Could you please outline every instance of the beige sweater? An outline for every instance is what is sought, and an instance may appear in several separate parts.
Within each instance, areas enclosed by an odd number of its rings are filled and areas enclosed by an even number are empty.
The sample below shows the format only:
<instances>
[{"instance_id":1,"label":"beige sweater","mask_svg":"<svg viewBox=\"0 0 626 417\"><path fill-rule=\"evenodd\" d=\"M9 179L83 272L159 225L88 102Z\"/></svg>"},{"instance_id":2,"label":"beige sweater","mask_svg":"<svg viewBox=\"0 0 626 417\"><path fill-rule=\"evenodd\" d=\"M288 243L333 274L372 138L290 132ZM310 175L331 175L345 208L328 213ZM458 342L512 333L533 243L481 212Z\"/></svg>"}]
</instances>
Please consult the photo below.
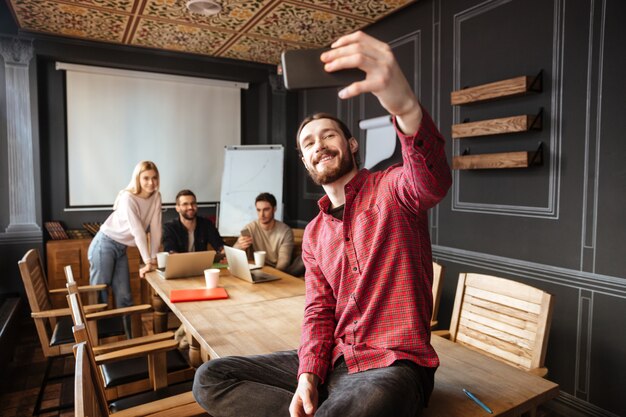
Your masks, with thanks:
<instances>
[{"instance_id":1,"label":"beige sweater","mask_svg":"<svg viewBox=\"0 0 626 417\"><path fill-rule=\"evenodd\" d=\"M277 220L272 230L268 231L263 230L257 221L253 221L244 227L250 231L253 241L252 247L254 251L266 251L266 262L267 264L280 270L284 270L290 265L294 244L293 230L284 223Z\"/></svg>"}]
</instances>

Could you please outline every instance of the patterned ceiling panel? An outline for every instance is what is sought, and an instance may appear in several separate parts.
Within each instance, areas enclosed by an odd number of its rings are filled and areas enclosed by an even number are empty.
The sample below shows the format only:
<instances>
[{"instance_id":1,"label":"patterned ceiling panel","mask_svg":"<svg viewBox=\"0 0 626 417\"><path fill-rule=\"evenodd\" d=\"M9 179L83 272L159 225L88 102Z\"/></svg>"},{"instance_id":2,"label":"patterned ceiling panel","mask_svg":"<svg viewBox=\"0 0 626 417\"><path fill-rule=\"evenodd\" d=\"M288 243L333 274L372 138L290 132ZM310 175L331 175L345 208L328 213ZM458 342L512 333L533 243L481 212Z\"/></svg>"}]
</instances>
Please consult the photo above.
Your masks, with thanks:
<instances>
[{"instance_id":1,"label":"patterned ceiling panel","mask_svg":"<svg viewBox=\"0 0 626 417\"><path fill-rule=\"evenodd\" d=\"M416 0L213 0L223 8L216 16L208 17L190 13L185 6L187 0L8 0L21 31L48 34L113 43L139 46L272 64L278 64L282 49L326 46L339 36L364 27Z\"/></svg>"},{"instance_id":2,"label":"patterned ceiling panel","mask_svg":"<svg viewBox=\"0 0 626 417\"><path fill-rule=\"evenodd\" d=\"M265 16L250 30L251 33L293 42L306 43L313 45L326 45L342 34L349 33L363 26L369 22L331 13L332 12L286 3L282 3L272 10Z\"/></svg>"},{"instance_id":3,"label":"patterned ceiling panel","mask_svg":"<svg viewBox=\"0 0 626 417\"><path fill-rule=\"evenodd\" d=\"M222 32L214 31L206 31L202 27L196 26L179 24L168 22L162 22L145 18L140 20L137 29L134 33L130 44L155 48L209 55L214 55L217 50L230 38L230 35Z\"/></svg>"},{"instance_id":4,"label":"patterned ceiling panel","mask_svg":"<svg viewBox=\"0 0 626 417\"><path fill-rule=\"evenodd\" d=\"M52 1L27 1L13 0L12 2L20 27L33 31L51 33L65 36L119 43L123 41L124 32L131 16L115 12L110 9L89 8L73 3L68 2L64 3Z\"/></svg>"},{"instance_id":5,"label":"patterned ceiling panel","mask_svg":"<svg viewBox=\"0 0 626 417\"><path fill-rule=\"evenodd\" d=\"M219 28L229 30L234 32L240 29L265 6L272 0L224 0L219 2L223 10L218 15L210 17L191 13L185 8L185 1L171 0L147 0L146 6L142 14L145 16L157 17L168 20L193 23L206 26L210 30Z\"/></svg>"},{"instance_id":6,"label":"patterned ceiling panel","mask_svg":"<svg viewBox=\"0 0 626 417\"><path fill-rule=\"evenodd\" d=\"M412 0L364 0L360 1L348 0L302 0L302 3L308 3L325 7L340 12L357 16L375 21L399 8L412 2Z\"/></svg>"},{"instance_id":7,"label":"patterned ceiling panel","mask_svg":"<svg viewBox=\"0 0 626 417\"><path fill-rule=\"evenodd\" d=\"M267 39L256 37L246 36L242 36L222 54L225 57L242 60L273 64L280 62L280 55L282 50L289 49L299 49L301 46L274 39Z\"/></svg>"}]
</instances>

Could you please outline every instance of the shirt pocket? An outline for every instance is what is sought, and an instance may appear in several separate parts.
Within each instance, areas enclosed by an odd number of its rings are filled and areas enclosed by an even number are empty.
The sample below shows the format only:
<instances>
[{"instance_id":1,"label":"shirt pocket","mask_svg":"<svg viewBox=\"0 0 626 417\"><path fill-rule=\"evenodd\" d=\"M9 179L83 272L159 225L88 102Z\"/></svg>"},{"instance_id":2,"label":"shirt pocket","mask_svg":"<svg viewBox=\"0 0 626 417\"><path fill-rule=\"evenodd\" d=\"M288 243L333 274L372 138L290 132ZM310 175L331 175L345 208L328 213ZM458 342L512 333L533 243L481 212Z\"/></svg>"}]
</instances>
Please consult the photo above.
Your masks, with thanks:
<instances>
[{"instance_id":1,"label":"shirt pocket","mask_svg":"<svg viewBox=\"0 0 626 417\"><path fill-rule=\"evenodd\" d=\"M377 236L379 233L380 210L377 204L373 206L356 216L353 226L353 234L352 239L358 261L362 269L368 261L371 254L376 252L377 248L372 246L377 243Z\"/></svg>"}]
</instances>

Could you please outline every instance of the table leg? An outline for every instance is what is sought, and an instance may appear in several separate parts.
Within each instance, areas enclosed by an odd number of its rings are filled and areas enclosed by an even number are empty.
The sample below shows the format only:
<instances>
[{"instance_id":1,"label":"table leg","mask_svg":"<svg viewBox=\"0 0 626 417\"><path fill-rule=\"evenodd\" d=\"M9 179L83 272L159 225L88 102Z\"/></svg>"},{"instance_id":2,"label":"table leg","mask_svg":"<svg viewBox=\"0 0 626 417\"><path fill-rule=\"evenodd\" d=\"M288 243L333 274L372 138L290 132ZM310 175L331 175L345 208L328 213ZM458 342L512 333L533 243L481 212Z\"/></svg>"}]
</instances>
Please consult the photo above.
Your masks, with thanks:
<instances>
[{"instance_id":1,"label":"table leg","mask_svg":"<svg viewBox=\"0 0 626 417\"><path fill-rule=\"evenodd\" d=\"M153 327L154 333L161 333L167 331L168 314L169 310L167 305L160 297L155 291L152 291L151 298L152 298L153 314Z\"/></svg>"},{"instance_id":2,"label":"table leg","mask_svg":"<svg viewBox=\"0 0 626 417\"><path fill-rule=\"evenodd\" d=\"M193 337L190 331L186 327L185 331L187 339L189 346L189 359L191 366L195 367L196 368L203 364L200 345L198 341Z\"/></svg>"}]
</instances>

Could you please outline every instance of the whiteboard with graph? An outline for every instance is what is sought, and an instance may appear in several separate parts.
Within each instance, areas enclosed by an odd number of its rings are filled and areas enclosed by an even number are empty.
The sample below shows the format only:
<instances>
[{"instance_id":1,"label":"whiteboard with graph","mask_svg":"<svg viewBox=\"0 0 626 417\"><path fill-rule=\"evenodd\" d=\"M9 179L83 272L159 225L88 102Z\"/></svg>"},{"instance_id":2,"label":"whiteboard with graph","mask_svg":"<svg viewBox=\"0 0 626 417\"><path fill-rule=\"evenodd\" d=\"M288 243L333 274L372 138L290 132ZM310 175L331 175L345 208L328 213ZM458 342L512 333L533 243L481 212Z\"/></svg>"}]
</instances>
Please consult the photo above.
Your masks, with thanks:
<instances>
[{"instance_id":1,"label":"whiteboard with graph","mask_svg":"<svg viewBox=\"0 0 626 417\"><path fill-rule=\"evenodd\" d=\"M255 197L262 192L268 192L276 196L277 206L276 219L282 220L283 212L282 202L283 192L283 171L284 149L282 145L241 145L241 146L225 146L224 170L222 178L221 194L219 216L219 231L222 236L238 236L242 227L256 218Z\"/></svg>"}]
</instances>

